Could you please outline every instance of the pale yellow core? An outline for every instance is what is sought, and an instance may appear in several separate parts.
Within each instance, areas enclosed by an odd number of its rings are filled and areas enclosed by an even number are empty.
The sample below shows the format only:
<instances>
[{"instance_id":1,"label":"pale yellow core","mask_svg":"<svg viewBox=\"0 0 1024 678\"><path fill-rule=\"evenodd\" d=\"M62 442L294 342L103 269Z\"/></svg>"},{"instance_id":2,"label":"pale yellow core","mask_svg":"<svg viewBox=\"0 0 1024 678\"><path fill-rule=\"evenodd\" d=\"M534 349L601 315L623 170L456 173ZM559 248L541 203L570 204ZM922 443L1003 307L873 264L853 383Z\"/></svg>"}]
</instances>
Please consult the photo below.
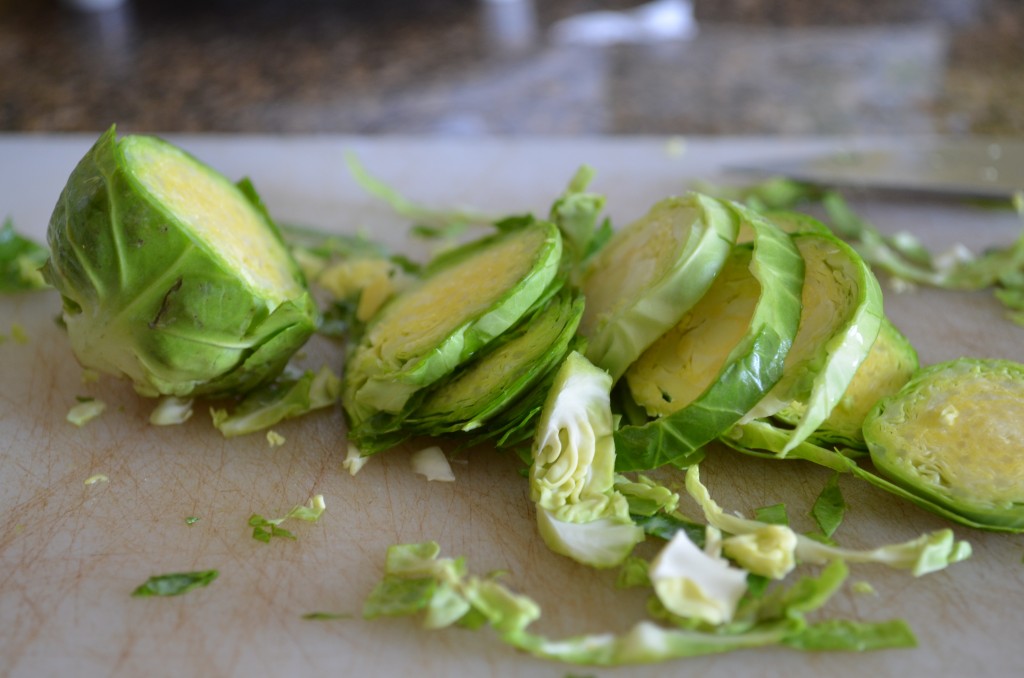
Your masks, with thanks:
<instances>
[{"instance_id":1,"label":"pale yellow core","mask_svg":"<svg viewBox=\"0 0 1024 678\"><path fill-rule=\"evenodd\" d=\"M457 329L455 324L480 316L529 274L536 264L537 255L547 237L546 229L533 228L520 231L492 246L430 277L418 287L395 298L392 304L387 306L369 331L369 343L376 347L378 356L387 364L400 364L425 354Z\"/></svg>"},{"instance_id":2,"label":"pale yellow core","mask_svg":"<svg viewBox=\"0 0 1024 678\"><path fill-rule=\"evenodd\" d=\"M904 418L896 421L886 413L880 423L892 439L885 444L900 465L910 465L929 482L946 488L953 497L983 499L994 504L1024 501L1024 386L1014 379L988 374L989 378L962 379L943 388L932 388L922 401L910 404Z\"/></svg>"},{"instance_id":3,"label":"pale yellow core","mask_svg":"<svg viewBox=\"0 0 1024 678\"><path fill-rule=\"evenodd\" d=\"M749 269L751 250L744 248L734 251L709 290L678 324L655 342L627 371L625 375L634 399L652 415L668 415L690 404L715 382L728 356L746 335L760 295L760 285Z\"/></svg>"},{"instance_id":4,"label":"pale yellow core","mask_svg":"<svg viewBox=\"0 0 1024 678\"><path fill-rule=\"evenodd\" d=\"M202 242L263 298L277 303L296 296L302 290L285 263L288 256L286 249L269 231L263 217L235 186L175 147L148 137L126 137L120 144L130 172L147 192L187 229L194 239Z\"/></svg>"},{"instance_id":5,"label":"pale yellow core","mask_svg":"<svg viewBox=\"0 0 1024 678\"><path fill-rule=\"evenodd\" d=\"M686 242L697 216L695 208L674 201L658 203L645 217L618 232L600 253L590 268L593 273L588 276L583 285L583 291L587 300L579 331L584 336L591 337L598 328L625 308L630 308L648 292L653 283L664 278L679 258L679 250Z\"/></svg>"}]
</instances>

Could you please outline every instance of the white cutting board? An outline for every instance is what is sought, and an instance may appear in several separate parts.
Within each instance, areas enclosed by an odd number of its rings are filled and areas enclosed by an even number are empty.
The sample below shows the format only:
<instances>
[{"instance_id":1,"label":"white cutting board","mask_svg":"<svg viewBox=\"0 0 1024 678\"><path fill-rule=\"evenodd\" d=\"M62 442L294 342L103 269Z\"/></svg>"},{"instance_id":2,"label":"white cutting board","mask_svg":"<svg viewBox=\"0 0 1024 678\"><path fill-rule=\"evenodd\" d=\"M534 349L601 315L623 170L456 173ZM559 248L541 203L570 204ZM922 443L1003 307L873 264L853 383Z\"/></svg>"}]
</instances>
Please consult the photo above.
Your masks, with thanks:
<instances>
[{"instance_id":1,"label":"white cutting board","mask_svg":"<svg viewBox=\"0 0 1024 678\"><path fill-rule=\"evenodd\" d=\"M363 600L379 577L388 544L436 539L447 556L465 556L474 573L505 570L505 582L539 602L545 614L532 628L556 637L586 632L624 631L643 615L644 594L614 589L615 572L596 572L549 553L536 534L525 482L514 459L483 448L454 464L456 483L431 483L411 471L406 449L380 455L354 478L340 467L346 444L340 411L325 412L276 427L287 443L272 449L261 435L225 441L201 411L183 427L155 428L146 423L150 407L122 383L85 384L57 324L58 298L49 292L0 299L0 335L20 322L31 341L0 346L0 676L437 675L505 676L741 674L796 677L826 675L1008 675L1024 669L1019 637L1024 621L1024 544L1021 537L955 528L975 546L972 559L921 579L875 566L854 566L850 581L870 581L876 596L843 591L827 606L827 614L865 620L906 619L918 635L919 648L868 653L805 653L777 648L620 669L570 667L533 659L503 646L490 631L425 631L410 619L363 621L359 615ZM722 165L837 146L834 140L527 139L456 141L413 139L176 137L181 144L232 178L251 175L276 217L344 231L364 228L375 237L409 249L402 220L357 188L345 169L343 152L353 149L371 171L413 199L438 207L473 207L490 213L544 211L580 163L592 164L616 223L634 218L660 197L681 191L694 179L716 180ZM900 295L887 291L887 310L929 363L964 355L1024 360L1024 329L1007 322L990 296L923 291ZM42 239L51 209L70 170L94 137L0 136L0 214L11 215L20 229ZM722 506L740 511L785 501L797 528L811 529L806 510L829 476L827 471L795 462L771 463L720 451L704 464L703 477ZM938 249L961 239L972 246L1010 242L1020 227L1014 215L948 203L873 200L861 205L862 213L884 228L913 230ZM836 537L845 545L859 548L909 539L946 522L846 477L841 483L851 510ZM327 510L317 524L289 524L299 539L261 544L250 537L248 515L278 516L315 494L324 494ZM129 593L152 574L216 568L221 576L208 587L174 598L133 599ZM80 430L63 419L78 394L99 397L110 405L103 416ZM315 341L309 359L340 361L335 346ZM312 611L349 613L349 619L312 622L301 617ZM109 482L83 483L98 473Z\"/></svg>"}]
</instances>

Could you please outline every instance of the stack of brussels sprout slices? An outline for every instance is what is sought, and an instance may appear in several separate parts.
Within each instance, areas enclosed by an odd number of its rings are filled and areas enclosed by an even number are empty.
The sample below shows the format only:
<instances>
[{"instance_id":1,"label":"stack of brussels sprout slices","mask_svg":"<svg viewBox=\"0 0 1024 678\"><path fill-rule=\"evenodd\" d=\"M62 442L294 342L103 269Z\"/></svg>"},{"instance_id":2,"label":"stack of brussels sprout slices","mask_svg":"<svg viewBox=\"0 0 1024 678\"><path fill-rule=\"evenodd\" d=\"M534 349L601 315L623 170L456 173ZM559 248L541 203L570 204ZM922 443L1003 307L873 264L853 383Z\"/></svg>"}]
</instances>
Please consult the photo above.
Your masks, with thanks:
<instances>
[{"instance_id":1,"label":"stack of brussels sprout slices","mask_svg":"<svg viewBox=\"0 0 1024 678\"><path fill-rule=\"evenodd\" d=\"M698 463L716 443L761 457L802 459L857 476L962 523L994 529L1024 528L1015 520L939 501L904 469L875 461L883 478L856 461L877 448L869 433L876 403L899 392L920 369L915 349L884 314L881 289L866 260L822 222L803 213L758 208L696 192L664 199L639 218L602 240L596 229L603 200L584 191L588 175L580 173L544 221L529 218L507 219L497 233L463 245L428 265L417 283L388 302L366 325L348 358L343 402L351 427L350 436L363 455L381 451L413 436L447 436L473 443L489 439L501 446L534 446L529 458L535 458L553 398L554 374L573 350L612 378L608 404L614 415L614 467L618 473L647 471L667 465L682 468Z\"/></svg>"}]
</instances>

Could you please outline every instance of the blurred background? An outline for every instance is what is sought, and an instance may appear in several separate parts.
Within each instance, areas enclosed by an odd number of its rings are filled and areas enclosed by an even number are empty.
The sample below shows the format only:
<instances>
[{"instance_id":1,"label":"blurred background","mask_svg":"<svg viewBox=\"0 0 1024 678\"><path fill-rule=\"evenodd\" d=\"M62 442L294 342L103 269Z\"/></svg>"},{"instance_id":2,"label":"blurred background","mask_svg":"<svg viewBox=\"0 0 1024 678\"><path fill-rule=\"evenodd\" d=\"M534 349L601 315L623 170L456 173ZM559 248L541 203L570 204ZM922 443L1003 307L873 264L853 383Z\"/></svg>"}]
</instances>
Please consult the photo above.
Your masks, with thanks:
<instances>
[{"instance_id":1,"label":"blurred background","mask_svg":"<svg viewBox=\"0 0 1024 678\"><path fill-rule=\"evenodd\" d=\"M476 135L624 135L631 134L754 135L951 134L1024 135L1024 1L1013 0L602 0L0 0L0 132L95 132L116 122L123 131Z\"/></svg>"}]
</instances>

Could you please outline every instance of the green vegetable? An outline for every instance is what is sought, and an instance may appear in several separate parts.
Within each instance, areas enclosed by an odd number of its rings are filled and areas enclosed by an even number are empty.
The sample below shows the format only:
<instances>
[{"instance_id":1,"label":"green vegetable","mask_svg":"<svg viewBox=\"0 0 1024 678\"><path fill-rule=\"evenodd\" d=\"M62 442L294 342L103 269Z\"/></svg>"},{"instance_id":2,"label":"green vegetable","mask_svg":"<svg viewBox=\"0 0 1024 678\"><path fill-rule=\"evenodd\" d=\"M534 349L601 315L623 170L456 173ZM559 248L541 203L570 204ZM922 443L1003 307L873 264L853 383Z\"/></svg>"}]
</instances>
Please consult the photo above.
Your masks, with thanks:
<instances>
[{"instance_id":1,"label":"green vegetable","mask_svg":"<svg viewBox=\"0 0 1024 678\"><path fill-rule=\"evenodd\" d=\"M712 286L678 324L656 341L629 369L625 376L634 399L656 418L647 424L622 426L615 435L619 470L644 470L670 463L681 467L700 460L702 447L729 429L757 404L783 375L783 363L797 331L800 313L800 293L803 281L803 261L789 236L759 215L735 205L736 213L758 234L752 246L735 246Z\"/></svg>"},{"instance_id":2,"label":"green vegetable","mask_svg":"<svg viewBox=\"0 0 1024 678\"><path fill-rule=\"evenodd\" d=\"M29 337L23 325L13 321L10 326L10 337L16 344L23 345L27 345L29 342Z\"/></svg>"},{"instance_id":3,"label":"green vegetable","mask_svg":"<svg viewBox=\"0 0 1024 678\"><path fill-rule=\"evenodd\" d=\"M158 403L151 413L149 419L151 424L163 426L181 424L190 419L193 413L192 406L194 402L190 399L184 399L171 396L164 396Z\"/></svg>"},{"instance_id":4,"label":"green vegetable","mask_svg":"<svg viewBox=\"0 0 1024 678\"><path fill-rule=\"evenodd\" d=\"M106 409L106 403L102 400L91 398L82 399L70 408L66 416L67 421L79 427L83 426L94 419L100 416Z\"/></svg>"},{"instance_id":5,"label":"green vegetable","mask_svg":"<svg viewBox=\"0 0 1024 678\"><path fill-rule=\"evenodd\" d=\"M113 127L101 137L72 172L49 222L48 241L52 253L42 272L63 297L63 319L74 352L82 366L129 379L140 394L148 396L229 395L246 391L273 378L315 329L317 311L302 276L250 184L237 186L174 146L153 137L129 136L117 141Z\"/></svg>"},{"instance_id":6,"label":"green vegetable","mask_svg":"<svg viewBox=\"0 0 1024 678\"><path fill-rule=\"evenodd\" d=\"M620 564L643 537L643 530L631 522L628 499L615 489L615 449L612 435L614 424L610 404L611 376L591 363L579 353L573 351L565 360L558 372L540 417L533 447L530 474L531 499L536 503L539 532L550 550L595 567L610 567Z\"/></svg>"},{"instance_id":7,"label":"green vegetable","mask_svg":"<svg viewBox=\"0 0 1024 678\"><path fill-rule=\"evenodd\" d=\"M868 413L881 398L895 393L919 370L919 359L916 351L907 339L891 321L883 317L878 334L867 356L857 369L850 383L828 417L808 438L813 443L824 445L837 445L867 450L862 433L863 422ZM774 416L789 424L793 424L800 419L804 406L799 402L794 402Z\"/></svg>"},{"instance_id":8,"label":"green vegetable","mask_svg":"<svg viewBox=\"0 0 1024 678\"><path fill-rule=\"evenodd\" d=\"M868 550L852 550L823 544L813 539L798 534L792 551L799 561L809 563L822 563L839 560L850 563L869 562L884 564L897 569L909 569L915 577L943 569L951 564L969 558L972 549L967 542L955 540L951 530L945 529L925 534L913 540L904 543L887 545ZM686 487L689 494L701 507L708 523L718 529L735 535L754 534L765 527L764 523L725 512L710 496L709 492L701 483L697 464L686 470Z\"/></svg>"},{"instance_id":9,"label":"green vegetable","mask_svg":"<svg viewBox=\"0 0 1024 678\"><path fill-rule=\"evenodd\" d=\"M212 409L211 414L214 425L226 437L230 437L247 434L266 429L283 420L303 415L313 411L331 406L338 401L341 389L341 380L329 367L324 366L317 371L307 370L297 377L285 374L272 382L248 393L230 413L225 409Z\"/></svg>"},{"instance_id":10,"label":"green vegetable","mask_svg":"<svg viewBox=\"0 0 1024 678\"><path fill-rule=\"evenodd\" d=\"M343 402L351 423L350 434L358 441L369 419L380 413L391 415L403 413L415 394L438 382L474 357L479 350L515 325L549 294L558 272L562 250L561 238L556 225L537 221L521 229L499 234L470 244L434 262L421 281L392 299L369 321L364 335L347 360Z\"/></svg>"},{"instance_id":11,"label":"green vegetable","mask_svg":"<svg viewBox=\"0 0 1024 678\"><path fill-rule=\"evenodd\" d=\"M431 446L414 451L410 456L410 463L413 471L426 477L427 481L453 482L455 477L447 457L439 446Z\"/></svg>"},{"instance_id":12,"label":"green vegetable","mask_svg":"<svg viewBox=\"0 0 1024 678\"><path fill-rule=\"evenodd\" d=\"M897 621L870 623L837 620L810 624L805 617L825 604L844 582L848 571L840 560L827 565L817 578L805 577L790 587L776 589L759 600L747 599L739 605L734 622L709 629L674 628L642 620L625 634L601 633L554 639L530 632L528 627L542 613L535 601L513 592L496 581L469 575L463 559L438 558L440 550L436 543L394 545L388 549L384 577L365 602L363 615L366 619L423 614L424 627L434 629L454 625L475 628L488 624L508 645L540 658L579 664L607 666L643 664L779 644L801 649L864 650L914 646L914 637L904 623Z\"/></svg>"},{"instance_id":13,"label":"green vegetable","mask_svg":"<svg viewBox=\"0 0 1024 678\"><path fill-rule=\"evenodd\" d=\"M288 530L279 526L288 519L296 519L308 522L316 522L325 510L325 503L322 495L316 495L305 505L297 505L282 517L274 519L268 519L258 514L251 514L247 524L253 528L252 536L255 540L267 543L274 537L296 539L295 535Z\"/></svg>"},{"instance_id":14,"label":"green vegetable","mask_svg":"<svg viewBox=\"0 0 1024 678\"><path fill-rule=\"evenodd\" d=\"M746 420L774 415L794 401L801 403L799 418L787 444L779 453L783 456L809 436L825 421L848 387L861 363L865 360L878 334L883 314L881 289L866 263L846 244L831 236L818 233L798 233L792 237L805 262L800 325L792 346L785 359L782 378L762 401L745 416Z\"/></svg>"},{"instance_id":15,"label":"green vegetable","mask_svg":"<svg viewBox=\"0 0 1024 678\"><path fill-rule=\"evenodd\" d=\"M556 199L550 210L549 219L559 227L566 245L571 263L577 265L587 260L596 252L603 248L613 234L611 223L606 219L599 224L598 220L605 203L605 196L585 191L594 176L594 170L588 166L582 166L571 179L564 193Z\"/></svg>"},{"instance_id":16,"label":"green vegetable","mask_svg":"<svg viewBox=\"0 0 1024 678\"><path fill-rule=\"evenodd\" d=\"M1008 361L964 358L927 367L916 375L899 392L880 401L864 422L864 433L874 465L883 476L909 491L976 525L995 530L1024 531L1024 464L1020 453L1024 443L1024 365Z\"/></svg>"},{"instance_id":17,"label":"green vegetable","mask_svg":"<svg viewBox=\"0 0 1024 678\"><path fill-rule=\"evenodd\" d=\"M0 293L9 293L41 289L47 286L39 270L45 262L48 254L45 248L28 238L17 233L10 218L6 218L0 226Z\"/></svg>"},{"instance_id":18,"label":"green vegetable","mask_svg":"<svg viewBox=\"0 0 1024 678\"><path fill-rule=\"evenodd\" d=\"M838 483L838 474L832 476L815 501L811 510L812 516L825 537L831 537L842 521L847 507Z\"/></svg>"},{"instance_id":19,"label":"green vegetable","mask_svg":"<svg viewBox=\"0 0 1024 678\"><path fill-rule=\"evenodd\" d=\"M973 254L962 245L954 250L955 256L945 261L934 257L917 239L908 234L885 235L870 223L858 216L838 193L828 192L822 199L834 229L857 249L868 262L902 280L946 289L971 290L993 289L995 295L1009 310L1008 316L1016 323L1024 325L1024 228L1014 242L1004 247L993 248L981 254ZM1013 205L1024 222L1024 191L1013 195Z\"/></svg>"},{"instance_id":20,"label":"green vegetable","mask_svg":"<svg viewBox=\"0 0 1024 678\"><path fill-rule=\"evenodd\" d=\"M583 298L566 290L525 320L502 335L449 379L426 393L421 403L405 418L395 425L409 435L477 431L521 398L534 398L538 406L543 403L532 395L534 387L560 366L569 350L584 306ZM372 422L368 426L382 428L380 423Z\"/></svg>"},{"instance_id":21,"label":"green vegetable","mask_svg":"<svg viewBox=\"0 0 1024 678\"><path fill-rule=\"evenodd\" d=\"M706 292L725 262L737 237L739 222L736 215L722 203L698 194L690 194L684 197L669 198L656 204L646 215L617 232L595 257L582 274L581 289L588 300L579 332L588 339L587 357L595 364L609 371L615 381L657 339L676 323Z\"/></svg>"},{"instance_id":22,"label":"green vegetable","mask_svg":"<svg viewBox=\"0 0 1024 678\"><path fill-rule=\"evenodd\" d=\"M206 570L160 575L151 577L143 584L134 590L131 595L135 597L166 596L174 596L183 594L198 588L206 587L219 576L218 570Z\"/></svg>"},{"instance_id":23,"label":"green vegetable","mask_svg":"<svg viewBox=\"0 0 1024 678\"><path fill-rule=\"evenodd\" d=\"M670 613L716 626L731 621L741 598L747 592L747 572L732 565L713 551L718 549L702 549L690 540L685 531L678 531L652 560L648 570L648 577L659 601Z\"/></svg>"},{"instance_id":24,"label":"green vegetable","mask_svg":"<svg viewBox=\"0 0 1024 678\"><path fill-rule=\"evenodd\" d=\"M353 615L348 613L326 612L318 611L316 612L312 612L302 615L302 619L307 620L318 620L323 621L352 619Z\"/></svg>"}]
</instances>

